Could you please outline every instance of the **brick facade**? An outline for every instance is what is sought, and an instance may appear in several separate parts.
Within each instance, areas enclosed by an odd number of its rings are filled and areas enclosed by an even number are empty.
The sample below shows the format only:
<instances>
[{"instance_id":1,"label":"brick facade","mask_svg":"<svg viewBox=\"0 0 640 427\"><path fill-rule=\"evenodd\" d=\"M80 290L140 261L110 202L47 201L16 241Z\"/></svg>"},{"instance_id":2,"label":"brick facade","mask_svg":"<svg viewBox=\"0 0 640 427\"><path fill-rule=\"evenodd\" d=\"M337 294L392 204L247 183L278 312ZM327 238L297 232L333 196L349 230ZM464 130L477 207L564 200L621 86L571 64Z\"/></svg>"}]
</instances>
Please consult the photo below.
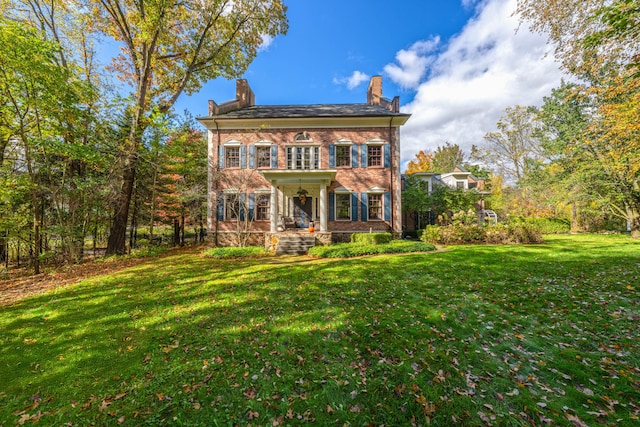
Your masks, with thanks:
<instances>
[{"instance_id":1,"label":"brick facade","mask_svg":"<svg viewBox=\"0 0 640 427\"><path fill-rule=\"evenodd\" d=\"M254 241L256 233L272 236L286 226L286 222L292 220L299 229L306 228L312 220L320 233L336 233L336 237L356 232L389 231L399 234L402 230L399 128L410 116L397 112L399 101L382 98L380 77L374 77L369 88L367 104L266 107L253 107L253 93L244 79L239 81L236 95L245 97L219 106L210 100L210 116L198 118L209 130L209 152L208 221L209 234L218 244L233 245L234 235L251 232Z\"/></svg>"}]
</instances>

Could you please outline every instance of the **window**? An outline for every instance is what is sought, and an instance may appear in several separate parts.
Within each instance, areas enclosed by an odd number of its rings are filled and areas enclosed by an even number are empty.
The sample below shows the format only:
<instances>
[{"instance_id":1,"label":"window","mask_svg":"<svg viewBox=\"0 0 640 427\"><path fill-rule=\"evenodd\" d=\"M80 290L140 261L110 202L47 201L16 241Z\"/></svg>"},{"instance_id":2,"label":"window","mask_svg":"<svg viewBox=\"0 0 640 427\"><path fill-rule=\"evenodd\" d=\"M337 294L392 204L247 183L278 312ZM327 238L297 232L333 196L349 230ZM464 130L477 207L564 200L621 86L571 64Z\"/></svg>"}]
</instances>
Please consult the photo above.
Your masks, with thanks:
<instances>
[{"instance_id":1,"label":"window","mask_svg":"<svg viewBox=\"0 0 640 427\"><path fill-rule=\"evenodd\" d=\"M240 218L240 194L226 194L224 201L224 220L232 220Z\"/></svg>"},{"instance_id":2,"label":"window","mask_svg":"<svg viewBox=\"0 0 640 427\"><path fill-rule=\"evenodd\" d=\"M336 145L336 167L351 167L351 145Z\"/></svg>"},{"instance_id":3,"label":"window","mask_svg":"<svg viewBox=\"0 0 640 427\"><path fill-rule=\"evenodd\" d=\"M256 220L270 220L270 195L263 194L256 196Z\"/></svg>"},{"instance_id":4,"label":"window","mask_svg":"<svg viewBox=\"0 0 640 427\"><path fill-rule=\"evenodd\" d=\"M383 220L383 211L382 194L368 194L368 210L369 214L368 219L371 220Z\"/></svg>"},{"instance_id":5,"label":"window","mask_svg":"<svg viewBox=\"0 0 640 427\"><path fill-rule=\"evenodd\" d=\"M351 220L351 195L348 193L335 193L335 216L336 220Z\"/></svg>"},{"instance_id":6,"label":"window","mask_svg":"<svg viewBox=\"0 0 640 427\"><path fill-rule=\"evenodd\" d=\"M368 153L368 157L367 162L369 166L383 166L382 159L382 149L383 149L382 145L368 145L367 148Z\"/></svg>"},{"instance_id":7,"label":"window","mask_svg":"<svg viewBox=\"0 0 640 427\"><path fill-rule=\"evenodd\" d=\"M287 169L319 169L319 146L306 146L302 147L287 147Z\"/></svg>"},{"instance_id":8,"label":"window","mask_svg":"<svg viewBox=\"0 0 640 427\"><path fill-rule=\"evenodd\" d=\"M240 146L226 146L225 149L225 168L240 168Z\"/></svg>"},{"instance_id":9,"label":"window","mask_svg":"<svg viewBox=\"0 0 640 427\"><path fill-rule=\"evenodd\" d=\"M266 168L271 167L271 146L257 146L256 148L257 168Z\"/></svg>"},{"instance_id":10,"label":"window","mask_svg":"<svg viewBox=\"0 0 640 427\"><path fill-rule=\"evenodd\" d=\"M465 189L465 181L461 181L459 180L457 181L456 182L456 188L459 189Z\"/></svg>"}]
</instances>

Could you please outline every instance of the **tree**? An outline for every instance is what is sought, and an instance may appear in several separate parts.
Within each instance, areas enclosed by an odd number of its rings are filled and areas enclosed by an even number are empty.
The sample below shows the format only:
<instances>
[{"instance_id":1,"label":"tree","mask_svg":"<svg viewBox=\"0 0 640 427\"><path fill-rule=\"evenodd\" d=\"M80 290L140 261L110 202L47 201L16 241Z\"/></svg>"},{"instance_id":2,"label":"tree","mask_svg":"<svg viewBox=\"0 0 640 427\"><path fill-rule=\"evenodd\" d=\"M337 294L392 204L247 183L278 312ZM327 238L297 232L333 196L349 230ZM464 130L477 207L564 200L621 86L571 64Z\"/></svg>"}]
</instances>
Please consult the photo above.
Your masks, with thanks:
<instances>
[{"instance_id":1,"label":"tree","mask_svg":"<svg viewBox=\"0 0 640 427\"><path fill-rule=\"evenodd\" d=\"M433 171L433 154L420 150L415 156L415 160L408 161L407 169L405 172L406 174L410 174L422 172L429 172Z\"/></svg>"},{"instance_id":2,"label":"tree","mask_svg":"<svg viewBox=\"0 0 640 427\"><path fill-rule=\"evenodd\" d=\"M535 162L540 160L540 145L535 136L536 124L535 119L536 107L515 106L506 108L504 116L497 123L498 131L487 133L484 138L489 144L485 147L472 147L472 158L493 167L496 172L507 180L519 181L526 175Z\"/></svg>"},{"instance_id":3,"label":"tree","mask_svg":"<svg viewBox=\"0 0 640 427\"><path fill-rule=\"evenodd\" d=\"M190 115L186 114L170 131L164 151L161 174L159 180L164 182L163 190L159 194L157 205L163 216L174 223L174 244L184 245L185 226L190 225L194 228L197 241L204 232L204 216L203 209L206 198L207 166L207 142L204 133L196 127L196 123Z\"/></svg>"},{"instance_id":4,"label":"tree","mask_svg":"<svg viewBox=\"0 0 640 427\"><path fill-rule=\"evenodd\" d=\"M609 68L619 69L638 63L638 46L640 10L636 0L572 0L556 1L518 0L517 12L523 21L528 21L534 31L548 34L555 47L555 54L566 70L575 75L589 79L600 74L602 69Z\"/></svg>"},{"instance_id":5,"label":"tree","mask_svg":"<svg viewBox=\"0 0 640 427\"><path fill-rule=\"evenodd\" d=\"M591 92L595 92L600 104L596 114L590 124L584 144L583 157L584 167L593 173L600 173L604 178L599 196L607 201L613 213L628 221L633 237L640 239L640 78L636 78L637 70L632 70L627 73L616 77L602 86L591 87Z\"/></svg>"},{"instance_id":6,"label":"tree","mask_svg":"<svg viewBox=\"0 0 640 427\"><path fill-rule=\"evenodd\" d=\"M129 133L121 147L122 167L119 190L107 250L108 255L125 253L125 235L143 132L147 129L150 114L155 111L167 113L182 93L192 93L200 88L204 82L219 77L232 78L242 74L255 57L264 37L274 37L287 31L286 7L281 0L215 0L174 2L170 1L91 0L95 25L101 32L122 44L122 52L111 65L113 69L131 88L131 120L128 126Z\"/></svg>"},{"instance_id":7,"label":"tree","mask_svg":"<svg viewBox=\"0 0 640 427\"><path fill-rule=\"evenodd\" d=\"M457 167L462 165L465 160L465 154L459 146L458 144L452 144L449 142L445 142L444 146L438 146L434 152L432 160L433 172L438 173L448 173L453 171Z\"/></svg>"},{"instance_id":8,"label":"tree","mask_svg":"<svg viewBox=\"0 0 640 427\"><path fill-rule=\"evenodd\" d=\"M29 26L2 19L0 23L0 42L4 47L0 53L0 89L2 102L0 106L0 128L14 146L14 169L29 177L29 185L32 234L32 255L35 273L39 272L39 260L44 245L42 233L46 211L50 212L58 228L56 235L60 239L63 250L69 251L69 258L76 258L82 247L78 245L79 237L72 226L78 222L75 216L79 205L73 202L78 191L78 183L73 179L76 168L91 157L92 153L85 150L79 140L76 131L87 118L85 106L89 103L94 95L93 89L76 78L69 67L61 67L57 60L58 45L43 38L41 33Z\"/></svg>"},{"instance_id":9,"label":"tree","mask_svg":"<svg viewBox=\"0 0 640 427\"><path fill-rule=\"evenodd\" d=\"M405 177L405 187L402 193L402 209L407 213L414 216L414 222L416 229L424 228L425 225L431 224L432 201L430 200L430 196L428 182L415 175L409 174Z\"/></svg>"}]
</instances>

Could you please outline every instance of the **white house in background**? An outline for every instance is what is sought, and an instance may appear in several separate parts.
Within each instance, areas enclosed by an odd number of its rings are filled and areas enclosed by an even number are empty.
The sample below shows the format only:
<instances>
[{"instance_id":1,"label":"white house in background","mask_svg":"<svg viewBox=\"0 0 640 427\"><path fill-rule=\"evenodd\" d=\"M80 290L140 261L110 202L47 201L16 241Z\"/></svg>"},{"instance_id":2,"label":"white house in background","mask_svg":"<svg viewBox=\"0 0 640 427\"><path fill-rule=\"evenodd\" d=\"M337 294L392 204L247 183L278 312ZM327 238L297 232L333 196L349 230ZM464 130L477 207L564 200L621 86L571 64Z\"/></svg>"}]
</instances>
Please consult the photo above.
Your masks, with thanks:
<instances>
[{"instance_id":1,"label":"white house in background","mask_svg":"<svg viewBox=\"0 0 640 427\"><path fill-rule=\"evenodd\" d=\"M438 174L433 172L419 172L412 175L420 178L428 184L428 193L431 194L439 184L441 186L446 186L453 189L472 190L477 192L482 195L487 195L490 193L485 190L485 180L475 176L461 167L457 167L451 172L442 174ZM482 218L486 219L488 216L490 220L496 222L495 212L485 210L485 201L483 196L478 202L476 207ZM411 215L404 215L405 231L412 231L416 229L416 225Z\"/></svg>"},{"instance_id":2,"label":"white house in background","mask_svg":"<svg viewBox=\"0 0 640 427\"><path fill-rule=\"evenodd\" d=\"M485 180L480 178L475 177L472 173L467 171L460 167L456 167L453 172L438 174L431 172L421 172L413 174L419 177L428 183L429 194L433 191L435 184L445 185L453 189L462 189L466 190L475 189L480 192L483 192L485 188Z\"/></svg>"}]
</instances>

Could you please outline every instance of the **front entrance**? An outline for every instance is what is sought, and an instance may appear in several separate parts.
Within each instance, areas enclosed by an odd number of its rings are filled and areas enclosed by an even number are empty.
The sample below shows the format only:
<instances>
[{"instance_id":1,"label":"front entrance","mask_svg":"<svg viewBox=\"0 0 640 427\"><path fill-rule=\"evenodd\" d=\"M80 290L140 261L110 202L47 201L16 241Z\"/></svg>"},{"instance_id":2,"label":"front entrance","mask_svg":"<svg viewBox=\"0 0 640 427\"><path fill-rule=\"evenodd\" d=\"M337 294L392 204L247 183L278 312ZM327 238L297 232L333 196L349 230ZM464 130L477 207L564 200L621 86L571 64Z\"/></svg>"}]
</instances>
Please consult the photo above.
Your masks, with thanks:
<instances>
[{"instance_id":1,"label":"front entrance","mask_svg":"<svg viewBox=\"0 0 640 427\"><path fill-rule=\"evenodd\" d=\"M294 207L294 219L296 228L307 228L312 217L312 197L293 197Z\"/></svg>"}]
</instances>

